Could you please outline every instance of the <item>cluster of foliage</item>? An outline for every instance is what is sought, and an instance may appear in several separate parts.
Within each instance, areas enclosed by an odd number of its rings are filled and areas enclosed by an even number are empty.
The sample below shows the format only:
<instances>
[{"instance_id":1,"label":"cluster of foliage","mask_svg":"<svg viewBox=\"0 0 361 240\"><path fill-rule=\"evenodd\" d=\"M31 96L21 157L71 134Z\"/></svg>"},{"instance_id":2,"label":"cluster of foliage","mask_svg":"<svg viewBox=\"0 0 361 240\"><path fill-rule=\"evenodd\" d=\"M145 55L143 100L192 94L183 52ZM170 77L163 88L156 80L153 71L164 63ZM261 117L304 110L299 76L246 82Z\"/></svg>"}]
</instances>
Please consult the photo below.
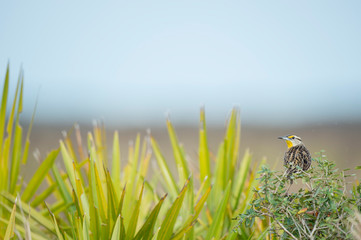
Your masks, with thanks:
<instances>
[{"instance_id":1,"label":"cluster of foliage","mask_svg":"<svg viewBox=\"0 0 361 240\"><path fill-rule=\"evenodd\" d=\"M335 168L335 164L327 160L323 151L313 160L311 169L306 172L299 169L299 172L291 176L292 179L302 180L301 186L297 192L289 193L288 188L289 180L282 172L272 171L267 167L263 166L260 171L260 184L258 188L254 190L254 198L245 213L239 215L239 226L252 227L256 218L265 219L269 219L270 226L268 230L268 235L270 239L274 238L279 239L352 239L351 225L350 221L357 207L359 211L361 207L361 188L359 184L353 186L352 190L347 190L348 180L352 175L347 175L345 171L340 171ZM300 186L292 186L295 188Z\"/></svg>"},{"instance_id":2,"label":"cluster of foliage","mask_svg":"<svg viewBox=\"0 0 361 240\"><path fill-rule=\"evenodd\" d=\"M121 161L118 131L113 134L112 155L108 155L104 125L95 124L93 132L89 132L86 139L82 139L79 126L75 125L61 140L58 148L50 152L37 168L35 174L25 184L21 171L28 159L30 126L25 142L22 138L22 129L19 123L19 116L22 110L23 82L23 74L20 75L13 104L8 117L6 112L9 81L9 66L5 77L0 114L0 239L12 239L15 235L20 239L180 239L240 239L256 236L262 237L268 225L267 221L260 219L252 229L241 228L241 233L233 230L237 222L233 220L240 212L244 212L252 199L252 189L258 185L256 174L257 164L251 164L252 155L246 150L241 162L239 157L240 133L239 110L233 109L228 121L225 134L217 153L213 154L208 147L207 132L204 109L200 113L198 162L187 159L184 147L178 140L173 124L167 119L167 127L174 156L175 174L169 169L170 160L166 161L156 140L149 133L142 142L139 134L129 148L127 161ZM154 164L158 165L152 172L148 169ZM195 162L199 163L197 167L193 167Z\"/></svg>"}]
</instances>

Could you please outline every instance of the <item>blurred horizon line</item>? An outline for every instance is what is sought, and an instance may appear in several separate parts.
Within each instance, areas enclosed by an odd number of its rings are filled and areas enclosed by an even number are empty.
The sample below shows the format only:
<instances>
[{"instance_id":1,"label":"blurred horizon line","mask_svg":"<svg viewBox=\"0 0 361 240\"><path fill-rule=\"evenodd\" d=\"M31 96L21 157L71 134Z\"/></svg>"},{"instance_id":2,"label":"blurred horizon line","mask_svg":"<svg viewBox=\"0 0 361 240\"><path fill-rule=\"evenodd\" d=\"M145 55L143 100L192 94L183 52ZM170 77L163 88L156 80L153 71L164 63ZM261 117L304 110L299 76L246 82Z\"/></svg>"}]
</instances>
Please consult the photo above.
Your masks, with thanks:
<instances>
[{"instance_id":1,"label":"blurred horizon line","mask_svg":"<svg viewBox=\"0 0 361 240\"><path fill-rule=\"evenodd\" d=\"M109 129L146 129L157 129L166 128L166 118L164 118L164 121L153 121L141 123L128 123L119 121L117 124L115 121L110 122L99 119L95 119L87 121L83 120L79 121L53 121L35 120L32 126L39 127L43 127L47 128L58 127L70 128L78 124L80 127L91 128L96 125L102 125ZM262 123L252 122L245 122L241 120L241 127L252 128L278 129L293 128L300 129L304 128L323 127L327 128L328 127L347 126L351 127L360 126L361 128L361 119L333 121L306 121L302 123L291 123L287 124L281 123L275 123L273 122L268 124ZM179 121L175 119L171 118L172 124L178 128L199 128L200 121ZM218 121L211 121L206 119L208 128L225 128L228 119L225 119L222 123ZM22 119L20 121L20 125L28 127L30 123L30 121Z\"/></svg>"}]
</instances>

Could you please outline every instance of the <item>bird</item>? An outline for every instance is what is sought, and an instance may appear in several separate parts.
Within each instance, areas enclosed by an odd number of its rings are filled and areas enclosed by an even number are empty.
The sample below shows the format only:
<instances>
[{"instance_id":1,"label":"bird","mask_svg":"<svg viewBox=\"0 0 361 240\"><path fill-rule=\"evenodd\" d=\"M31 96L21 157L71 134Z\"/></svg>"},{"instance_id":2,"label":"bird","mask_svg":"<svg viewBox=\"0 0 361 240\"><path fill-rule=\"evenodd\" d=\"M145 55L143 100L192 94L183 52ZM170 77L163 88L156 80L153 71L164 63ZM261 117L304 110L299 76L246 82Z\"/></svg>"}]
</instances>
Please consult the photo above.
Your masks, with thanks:
<instances>
[{"instance_id":1,"label":"bird","mask_svg":"<svg viewBox=\"0 0 361 240\"><path fill-rule=\"evenodd\" d=\"M303 143L300 137L292 134L290 135L283 136L277 138L285 140L288 147L288 149L285 153L284 158L284 165L287 169L285 174L286 174L288 179L290 179L290 182L292 185L293 181L291 178L292 174L297 172L298 170L297 166L303 170L303 171L307 171L310 168L312 159L310 153Z\"/></svg>"}]
</instances>

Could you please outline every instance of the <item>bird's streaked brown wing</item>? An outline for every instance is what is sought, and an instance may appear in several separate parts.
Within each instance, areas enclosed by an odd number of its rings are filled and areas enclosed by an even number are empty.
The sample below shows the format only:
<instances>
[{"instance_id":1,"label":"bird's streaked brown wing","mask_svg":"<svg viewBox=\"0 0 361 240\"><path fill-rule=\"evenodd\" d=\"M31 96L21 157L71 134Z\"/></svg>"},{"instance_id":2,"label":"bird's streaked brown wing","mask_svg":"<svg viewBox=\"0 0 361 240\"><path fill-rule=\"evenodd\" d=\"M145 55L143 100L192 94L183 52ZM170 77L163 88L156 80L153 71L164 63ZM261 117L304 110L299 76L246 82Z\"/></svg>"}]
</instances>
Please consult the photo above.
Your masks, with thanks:
<instances>
[{"instance_id":1,"label":"bird's streaked brown wing","mask_svg":"<svg viewBox=\"0 0 361 240\"><path fill-rule=\"evenodd\" d=\"M284 160L284 165L290 168L290 173L292 173L296 171L296 166L298 166L304 170L304 171L308 170L311 164L311 156L309 152L305 146L304 145L300 145L298 146L292 147L285 153Z\"/></svg>"}]
</instances>

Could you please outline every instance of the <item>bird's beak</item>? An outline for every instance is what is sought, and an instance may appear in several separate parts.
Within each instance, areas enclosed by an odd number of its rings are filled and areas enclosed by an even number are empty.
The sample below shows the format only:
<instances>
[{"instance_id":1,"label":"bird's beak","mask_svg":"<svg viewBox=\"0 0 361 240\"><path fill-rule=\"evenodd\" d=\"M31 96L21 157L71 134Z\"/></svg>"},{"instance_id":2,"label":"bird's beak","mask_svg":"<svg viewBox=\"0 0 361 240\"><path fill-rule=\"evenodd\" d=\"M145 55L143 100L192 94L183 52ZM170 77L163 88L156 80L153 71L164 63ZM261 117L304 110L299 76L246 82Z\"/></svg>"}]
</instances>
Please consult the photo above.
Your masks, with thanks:
<instances>
[{"instance_id":1,"label":"bird's beak","mask_svg":"<svg viewBox=\"0 0 361 240\"><path fill-rule=\"evenodd\" d=\"M278 139L288 140L289 139L285 136L281 136L283 137L278 137Z\"/></svg>"}]
</instances>

